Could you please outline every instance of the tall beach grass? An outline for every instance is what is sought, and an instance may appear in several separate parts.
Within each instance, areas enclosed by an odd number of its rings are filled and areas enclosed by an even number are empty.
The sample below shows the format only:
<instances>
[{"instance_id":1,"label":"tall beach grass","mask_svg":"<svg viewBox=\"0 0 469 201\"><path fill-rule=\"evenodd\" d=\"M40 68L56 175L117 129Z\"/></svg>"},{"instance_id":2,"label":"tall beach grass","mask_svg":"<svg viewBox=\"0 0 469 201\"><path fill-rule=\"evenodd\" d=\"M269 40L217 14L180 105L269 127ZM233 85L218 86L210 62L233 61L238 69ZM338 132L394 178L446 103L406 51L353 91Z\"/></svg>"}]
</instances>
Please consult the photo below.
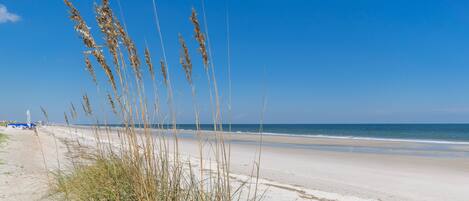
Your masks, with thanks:
<instances>
[{"instance_id":1,"label":"tall beach grass","mask_svg":"<svg viewBox=\"0 0 469 201\"><path fill-rule=\"evenodd\" d=\"M179 33L180 54L179 67L184 73L184 77L178 78L171 77L165 48L156 0L152 1L155 26L160 41L162 57L155 60L147 43L142 55L128 32L121 8L119 19L112 8L109 0L103 0L94 6L97 25L97 29L90 28L77 8L68 0L64 0L76 31L82 40L84 48L84 66L96 87L98 98L103 98L101 106L111 110L121 127L109 127L106 119L98 119L103 108L93 108L93 98L84 93L81 101L84 117L95 124L92 130L95 146L79 153L79 157L75 159L70 167L59 170L51 184L56 198L64 200L219 200L260 200L257 189L244 191L244 184L232 185L230 173L231 150L223 129L219 92L211 50L204 4L202 0L202 9L203 23L199 20L197 11L193 9L187 16L194 29L193 35L207 81L213 126L213 135L202 134L200 127L200 113L195 82L193 82L193 63L190 46L185 42L188 38ZM191 92L198 149L198 160L194 161L181 156L173 91L171 79L185 79ZM68 111L64 116L73 143L78 147L85 146L77 132L73 132L71 124L79 119L76 106L72 102ZM256 170L252 177L257 180L259 173L259 162L254 166ZM105 73L106 81L99 80L97 74L101 71ZM160 93L166 92L166 104L162 104ZM153 90L145 90L146 83ZM230 95L229 109L231 113L231 91ZM47 120L47 112L41 108ZM164 107L169 114L162 113ZM204 147L207 143L211 144L210 148ZM94 35L100 35L101 39L95 38ZM171 126L164 128L168 121ZM247 195L240 195L247 191ZM163 83L161 88L158 82ZM212 154L207 155L207 150ZM231 90L231 79L229 85Z\"/></svg>"}]
</instances>

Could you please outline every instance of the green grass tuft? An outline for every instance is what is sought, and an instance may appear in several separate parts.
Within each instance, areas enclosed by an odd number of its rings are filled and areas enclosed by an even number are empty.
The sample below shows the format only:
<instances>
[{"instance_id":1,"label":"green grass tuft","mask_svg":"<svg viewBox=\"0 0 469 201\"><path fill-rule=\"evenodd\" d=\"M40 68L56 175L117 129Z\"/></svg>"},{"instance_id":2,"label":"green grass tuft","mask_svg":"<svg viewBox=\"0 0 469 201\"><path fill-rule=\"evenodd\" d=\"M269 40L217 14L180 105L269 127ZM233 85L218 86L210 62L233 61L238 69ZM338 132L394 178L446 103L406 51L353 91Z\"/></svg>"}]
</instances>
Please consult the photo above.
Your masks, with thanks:
<instances>
[{"instance_id":1,"label":"green grass tuft","mask_svg":"<svg viewBox=\"0 0 469 201\"><path fill-rule=\"evenodd\" d=\"M0 145L6 142L8 138L8 136L2 133L0 133Z\"/></svg>"},{"instance_id":2,"label":"green grass tuft","mask_svg":"<svg viewBox=\"0 0 469 201\"><path fill-rule=\"evenodd\" d=\"M134 179L128 173L126 166L121 160L110 158L106 159L97 159L93 164L79 167L76 167L72 173L68 175L58 175L56 187L53 191L62 193L67 200L107 200L111 201L116 200L137 200L137 195L132 186Z\"/></svg>"}]
</instances>

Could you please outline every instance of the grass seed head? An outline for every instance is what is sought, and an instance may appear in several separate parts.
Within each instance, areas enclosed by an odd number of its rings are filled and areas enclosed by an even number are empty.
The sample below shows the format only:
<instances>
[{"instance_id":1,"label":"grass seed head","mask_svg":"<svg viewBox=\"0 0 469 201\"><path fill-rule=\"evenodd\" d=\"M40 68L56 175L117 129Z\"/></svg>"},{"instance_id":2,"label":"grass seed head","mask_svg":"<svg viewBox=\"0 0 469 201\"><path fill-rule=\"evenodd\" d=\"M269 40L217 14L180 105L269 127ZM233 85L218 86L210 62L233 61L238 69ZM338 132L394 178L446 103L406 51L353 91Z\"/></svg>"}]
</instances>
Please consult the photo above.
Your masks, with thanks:
<instances>
[{"instance_id":1,"label":"grass seed head","mask_svg":"<svg viewBox=\"0 0 469 201\"><path fill-rule=\"evenodd\" d=\"M152 80L155 80L155 74L153 64L151 60L151 56L148 48L147 46L145 49L145 61L148 67L149 71L151 75Z\"/></svg>"},{"instance_id":2,"label":"grass seed head","mask_svg":"<svg viewBox=\"0 0 469 201\"><path fill-rule=\"evenodd\" d=\"M92 110L90 102L88 97L87 94L85 94L82 96L83 100L82 104L85 114L89 116L92 115Z\"/></svg>"},{"instance_id":3,"label":"grass seed head","mask_svg":"<svg viewBox=\"0 0 469 201\"><path fill-rule=\"evenodd\" d=\"M111 95L108 93L107 96L108 100L114 114L117 114L117 110L116 109L115 104Z\"/></svg>"},{"instance_id":4,"label":"grass seed head","mask_svg":"<svg viewBox=\"0 0 469 201\"><path fill-rule=\"evenodd\" d=\"M46 110L41 106L40 107L40 108L43 114L47 121L48 121L49 117L48 119L48 114Z\"/></svg>"},{"instance_id":5,"label":"grass seed head","mask_svg":"<svg viewBox=\"0 0 469 201\"><path fill-rule=\"evenodd\" d=\"M181 45L181 49L180 62L185 72L187 81L190 83L192 83L192 65L191 60L189 55L189 51L184 39L180 33L179 36L179 41Z\"/></svg>"},{"instance_id":6,"label":"grass seed head","mask_svg":"<svg viewBox=\"0 0 469 201\"><path fill-rule=\"evenodd\" d=\"M114 20L114 23L117 29L117 31L123 43L127 50L129 57L130 63L134 71L134 72L138 79L142 79L142 75L140 71L140 65L141 63L137 53L137 49L135 44L130 37L127 32L122 26L118 20Z\"/></svg>"},{"instance_id":7,"label":"grass seed head","mask_svg":"<svg viewBox=\"0 0 469 201\"><path fill-rule=\"evenodd\" d=\"M105 0L103 0L102 5L94 7L97 14L96 17L98 24L99 27L104 36L104 40L106 41L106 44L113 58L113 63L117 66L119 62L118 59L118 42L119 34L115 25L114 20L115 20L113 12L109 5L109 1ZM116 68L117 70L120 68Z\"/></svg>"},{"instance_id":8,"label":"grass seed head","mask_svg":"<svg viewBox=\"0 0 469 201\"><path fill-rule=\"evenodd\" d=\"M110 82L113 89L116 90L117 90L116 83L111 69L106 62L105 57L101 51L97 49L96 49L92 51L93 56L94 56L105 72L105 73L108 78L109 82Z\"/></svg>"},{"instance_id":9,"label":"grass seed head","mask_svg":"<svg viewBox=\"0 0 469 201\"><path fill-rule=\"evenodd\" d=\"M167 85L167 69L164 61L161 59L160 61L161 67L161 71L165 85Z\"/></svg>"},{"instance_id":10,"label":"grass seed head","mask_svg":"<svg viewBox=\"0 0 469 201\"><path fill-rule=\"evenodd\" d=\"M208 62L209 62L208 58L207 47L206 49L205 39L204 35L201 30L199 21L198 20L196 11L193 7L192 12L192 14L190 18L191 21L194 26L195 38L196 40L199 44L199 49L198 49L202 56L203 61L205 68L205 70L208 70Z\"/></svg>"},{"instance_id":11,"label":"grass seed head","mask_svg":"<svg viewBox=\"0 0 469 201\"><path fill-rule=\"evenodd\" d=\"M78 116L77 113L76 109L73 103L71 103L71 117L75 120L76 120Z\"/></svg>"},{"instance_id":12,"label":"grass seed head","mask_svg":"<svg viewBox=\"0 0 469 201\"><path fill-rule=\"evenodd\" d=\"M64 111L64 118L67 125L69 125L69 120L67 115Z\"/></svg>"},{"instance_id":13,"label":"grass seed head","mask_svg":"<svg viewBox=\"0 0 469 201\"><path fill-rule=\"evenodd\" d=\"M93 81L97 86L97 80L95 72L90 60L88 56L86 56L85 59L85 63L86 69L90 74L92 77Z\"/></svg>"},{"instance_id":14,"label":"grass seed head","mask_svg":"<svg viewBox=\"0 0 469 201\"><path fill-rule=\"evenodd\" d=\"M96 48L97 46L95 41L90 32L89 28L82 17L79 12L73 5L70 1L66 0L64 0L64 3L69 7L70 19L75 22L75 26L74 27L77 32L78 32L84 43L87 48Z\"/></svg>"}]
</instances>

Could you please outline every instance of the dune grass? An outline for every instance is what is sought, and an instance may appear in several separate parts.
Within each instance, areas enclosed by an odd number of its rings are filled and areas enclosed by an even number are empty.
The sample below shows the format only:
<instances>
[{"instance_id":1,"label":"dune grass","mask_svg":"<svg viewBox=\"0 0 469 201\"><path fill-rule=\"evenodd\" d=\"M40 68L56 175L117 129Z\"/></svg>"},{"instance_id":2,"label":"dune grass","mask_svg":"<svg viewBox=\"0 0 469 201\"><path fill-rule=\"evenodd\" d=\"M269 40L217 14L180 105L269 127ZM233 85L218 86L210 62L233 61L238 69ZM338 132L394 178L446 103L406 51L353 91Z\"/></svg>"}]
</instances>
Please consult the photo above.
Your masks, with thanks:
<instances>
[{"instance_id":1,"label":"dune grass","mask_svg":"<svg viewBox=\"0 0 469 201\"><path fill-rule=\"evenodd\" d=\"M90 165L76 166L70 174L56 176L57 181L57 185L54 190L57 192L62 192L67 200L107 200L111 201L116 200L141 200L140 189L135 188L140 185L136 184L136 181L132 174L128 174L130 167L121 158L113 157L105 157L103 158L95 158ZM157 196L162 194L157 193L152 196L153 200L166 200L164 199L156 199Z\"/></svg>"},{"instance_id":2,"label":"dune grass","mask_svg":"<svg viewBox=\"0 0 469 201\"><path fill-rule=\"evenodd\" d=\"M7 141L8 137L6 134L0 133L0 145L1 145Z\"/></svg>"},{"instance_id":3,"label":"dune grass","mask_svg":"<svg viewBox=\"0 0 469 201\"><path fill-rule=\"evenodd\" d=\"M173 91L161 28L155 0L152 1L156 27L160 41L162 56L158 63L160 67L160 76L156 76L157 71L152 59L152 54L147 45L144 51L144 58L140 57L137 47L127 32L126 25L118 19L111 8L109 0L104 0L95 6L96 19L103 42L94 39L90 28L79 12L69 0L63 0L69 9L70 18L75 24L74 28L82 39L85 50L85 66L97 88L98 95L100 94L118 120L122 127L112 128L119 133L117 137L114 132L110 132L111 127L103 125L93 127L96 145L92 150L91 157L80 157L73 159L71 168L55 172L55 181L51 184L55 195L61 200L140 200L144 201L157 200L170 200L175 201L192 200L223 201L238 200L242 197L247 200L259 200L256 187L255 194L248 190L248 195L241 196L243 185L232 187L230 180L230 147L225 141L226 135L223 131L219 95L215 73L210 51L210 45L205 14L204 18L205 32L201 26L194 8L190 14L190 21L194 27L194 38L198 45L198 50L206 76L209 91L214 134L208 140L200 134L200 120L195 85L192 79L192 61L190 57L190 48L180 34L178 38L181 46L180 64L186 79L192 93L196 131L199 147L197 168L191 160L182 159L179 148L176 113L174 108ZM91 98L84 93L81 104L86 119L99 124L108 120L99 120L96 113L104 108L92 108ZM71 114L64 113L65 122L69 125L79 117L72 102ZM76 146L82 146L79 136L69 127L71 137L76 142ZM105 83L98 79L96 66L100 67L106 78ZM211 143L210 150L213 155L205 156L203 144ZM160 103L160 92L166 92L167 105ZM171 127L168 131L161 129L169 120ZM145 90L145 85L149 80L152 90ZM162 112L163 106L167 108L167 115ZM47 112L41 108L47 120ZM259 171L253 171L257 173L254 177L258 177ZM257 161L255 169L259 169ZM158 134L154 135L155 130Z\"/></svg>"},{"instance_id":4,"label":"dune grass","mask_svg":"<svg viewBox=\"0 0 469 201\"><path fill-rule=\"evenodd\" d=\"M8 140L8 136L6 134L0 133L0 148L2 148L2 147L6 142ZM0 161L0 165L4 164L4 163L1 159Z\"/></svg>"}]
</instances>

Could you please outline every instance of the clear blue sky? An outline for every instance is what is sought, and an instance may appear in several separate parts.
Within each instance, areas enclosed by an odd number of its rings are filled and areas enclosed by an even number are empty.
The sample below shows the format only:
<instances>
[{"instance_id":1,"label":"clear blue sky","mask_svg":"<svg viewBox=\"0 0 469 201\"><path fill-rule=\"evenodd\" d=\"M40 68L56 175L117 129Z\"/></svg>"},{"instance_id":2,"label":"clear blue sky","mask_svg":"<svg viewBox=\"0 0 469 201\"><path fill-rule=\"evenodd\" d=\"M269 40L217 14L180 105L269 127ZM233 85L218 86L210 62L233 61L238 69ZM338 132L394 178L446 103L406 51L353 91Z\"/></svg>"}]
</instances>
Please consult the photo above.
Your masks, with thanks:
<instances>
[{"instance_id":1,"label":"clear blue sky","mask_svg":"<svg viewBox=\"0 0 469 201\"><path fill-rule=\"evenodd\" d=\"M235 123L258 123L261 110L263 89L265 84L267 98L266 123L356 123L469 122L469 1L400 0L388 1L364 0L355 1L341 0L299 0L293 1L229 0L233 90L233 119ZM25 109L31 109L34 119L40 119L40 105L47 108L54 121L63 121L63 112L68 110L70 101L81 108L79 101L83 92L87 92L93 97L96 91L83 64L83 45L74 31L65 6L62 1L42 1L17 0L13 1L1 1L0 12L0 119L24 120ZM179 48L177 37L179 31L188 39L195 65L195 79L200 95L198 100L201 104L203 121L208 122L208 102L205 79L192 36L192 26L188 19L191 7L201 10L200 1L158 0L160 16L169 58L170 69L175 91L178 119L180 123L192 123L191 95L178 62ZM161 56L150 0L129 1L121 0L124 15L130 34L141 51L146 39L150 45L155 60ZM225 106L227 102L226 37L225 10L227 1L207 0L206 6L210 36L214 52L214 60L222 91L222 101ZM94 31L98 31L93 16L93 0L73 1ZM111 1L116 12L120 15L116 1Z\"/></svg>"}]
</instances>

